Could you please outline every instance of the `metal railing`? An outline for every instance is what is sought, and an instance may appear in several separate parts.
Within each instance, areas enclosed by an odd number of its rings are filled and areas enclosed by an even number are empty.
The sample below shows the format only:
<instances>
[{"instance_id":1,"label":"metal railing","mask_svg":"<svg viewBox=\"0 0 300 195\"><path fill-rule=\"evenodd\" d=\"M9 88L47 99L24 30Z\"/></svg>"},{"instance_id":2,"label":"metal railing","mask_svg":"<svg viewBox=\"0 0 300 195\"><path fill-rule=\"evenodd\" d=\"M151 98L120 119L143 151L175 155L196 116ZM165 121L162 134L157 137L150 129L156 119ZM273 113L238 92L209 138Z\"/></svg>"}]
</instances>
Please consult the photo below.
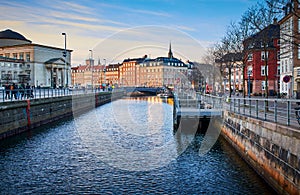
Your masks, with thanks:
<instances>
[{"instance_id":1,"label":"metal railing","mask_svg":"<svg viewBox=\"0 0 300 195\"><path fill-rule=\"evenodd\" d=\"M296 127L300 127L297 120L296 112L295 108L300 106L296 103L300 103L300 100L292 99L277 99L271 98L267 99L263 98L239 98L235 97L231 98L225 97L219 97L208 95L202 95L201 97L204 102L211 104L215 107L219 107L232 112L261 120L273 122L279 124Z\"/></svg>"},{"instance_id":2,"label":"metal railing","mask_svg":"<svg viewBox=\"0 0 300 195\"><path fill-rule=\"evenodd\" d=\"M57 89L47 88L46 89L40 88L34 88L32 89L16 89L12 90L2 89L0 91L0 102L15 101L19 101L29 99L30 99L51 98L56 97L66 96L82 94L101 92L105 92L108 90L104 91L99 89L71 89L73 90L66 88Z\"/></svg>"}]
</instances>

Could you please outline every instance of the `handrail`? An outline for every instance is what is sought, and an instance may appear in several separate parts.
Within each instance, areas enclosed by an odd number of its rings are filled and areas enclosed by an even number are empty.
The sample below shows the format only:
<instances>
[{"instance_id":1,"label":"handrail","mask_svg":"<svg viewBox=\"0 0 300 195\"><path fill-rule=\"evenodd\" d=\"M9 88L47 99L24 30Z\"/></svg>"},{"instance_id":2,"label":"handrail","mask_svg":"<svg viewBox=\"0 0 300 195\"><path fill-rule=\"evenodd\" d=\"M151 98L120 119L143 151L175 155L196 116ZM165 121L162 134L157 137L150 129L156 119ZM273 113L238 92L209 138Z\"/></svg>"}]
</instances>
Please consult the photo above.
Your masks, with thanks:
<instances>
[{"instance_id":1,"label":"handrail","mask_svg":"<svg viewBox=\"0 0 300 195\"><path fill-rule=\"evenodd\" d=\"M208 102L212 102L218 100L218 101L222 100L222 102L219 102L222 107L222 109L239 114L265 121L269 121L278 124L296 127L299 127L297 119L295 112L295 108L299 107L298 104L300 100L294 99L288 99L266 98L253 98L245 97L247 98L235 97L219 97L205 94L201 97L204 101Z\"/></svg>"},{"instance_id":2,"label":"handrail","mask_svg":"<svg viewBox=\"0 0 300 195\"><path fill-rule=\"evenodd\" d=\"M77 89L59 88L60 89L52 88L33 88L31 89L12 89L14 90L6 89L0 89L0 102L19 101L25 100L28 99L34 99L49 98L67 96L83 94L97 93L100 92L107 92L107 90L104 91L99 89Z\"/></svg>"}]
</instances>

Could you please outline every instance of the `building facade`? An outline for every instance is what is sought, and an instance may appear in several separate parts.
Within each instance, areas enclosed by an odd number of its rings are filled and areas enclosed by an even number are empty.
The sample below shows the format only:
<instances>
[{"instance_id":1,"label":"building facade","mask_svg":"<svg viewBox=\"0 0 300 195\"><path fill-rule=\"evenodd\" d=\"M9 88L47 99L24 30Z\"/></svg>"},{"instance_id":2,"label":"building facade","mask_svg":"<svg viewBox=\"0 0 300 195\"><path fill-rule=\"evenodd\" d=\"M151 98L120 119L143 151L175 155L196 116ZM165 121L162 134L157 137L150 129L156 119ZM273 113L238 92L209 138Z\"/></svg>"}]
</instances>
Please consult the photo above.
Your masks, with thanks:
<instances>
[{"instance_id":1,"label":"building facade","mask_svg":"<svg viewBox=\"0 0 300 195\"><path fill-rule=\"evenodd\" d=\"M245 55L244 57L246 66L245 69L244 76L247 84L246 85L247 92L249 95L249 92L254 95L262 95L267 94L272 96L278 94L279 90L279 74L280 76L279 69L280 62L279 59L279 53L280 49L279 45L280 33L280 26L275 19L273 24L271 24L261 31L245 40L244 41Z\"/></svg>"},{"instance_id":2,"label":"building facade","mask_svg":"<svg viewBox=\"0 0 300 195\"><path fill-rule=\"evenodd\" d=\"M28 68L25 64L24 60L11 58L4 57L0 57L0 65L1 69L0 82L0 86L2 86L8 84L15 83L24 84L30 81L30 77L31 71L29 66Z\"/></svg>"},{"instance_id":3,"label":"building facade","mask_svg":"<svg viewBox=\"0 0 300 195\"><path fill-rule=\"evenodd\" d=\"M76 67L72 67L72 81L74 86L87 87L92 84L94 88L100 85L111 86L131 87L135 86L156 87L166 86L170 87L174 87L174 85L182 85L187 83L188 66L180 60L174 58L171 49L171 44L170 46L168 57L160 57L153 59L149 59L146 55L141 58L130 58L126 59L120 64L99 65L95 66L93 64L89 64L90 60L85 61L87 65L81 65ZM93 77L93 84L91 81Z\"/></svg>"},{"instance_id":4,"label":"building facade","mask_svg":"<svg viewBox=\"0 0 300 195\"><path fill-rule=\"evenodd\" d=\"M147 59L139 64L140 68L140 85L149 87L153 87L166 86L172 88L176 85L180 85L180 87L184 83L186 83L188 70L187 65L181 61L176 58L172 57L171 58L167 57L159 57L155 59Z\"/></svg>"},{"instance_id":5,"label":"building facade","mask_svg":"<svg viewBox=\"0 0 300 195\"><path fill-rule=\"evenodd\" d=\"M119 69L120 73L119 72L120 78L119 77L120 82L120 86L140 86L140 68L139 64L145 61L147 57L147 56L142 57L144 58L136 58L130 59L130 58L123 60L123 62Z\"/></svg>"},{"instance_id":6,"label":"building facade","mask_svg":"<svg viewBox=\"0 0 300 195\"><path fill-rule=\"evenodd\" d=\"M11 58L18 60L23 60L26 68L26 74L28 74L30 78L28 82L31 86L40 87L60 87L67 86L71 84L71 68L70 64L71 58L71 54L72 50L66 50L66 58L63 57L64 49L43 45L35 44L28 40L23 36L16 32L9 30L4 31L0 32L0 57ZM6 67L2 67L5 68L1 70L3 74L9 74L10 70ZM20 78L24 75L24 70L16 70ZM19 83L23 80L15 80L13 82Z\"/></svg>"},{"instance_id":7,"label":"building facade","mask_svg":"<svg viewBox=\"0 0 300 195\"><path fill-rule=\"evenodd\" d=\"M290 0L284 8L285 16L279 21L281 38L280 41L280 72L281 70L280 79L280 92L287 95L287 97L291 97L295 98L300 92L300 51L299 40L300 24L299 26L300 20L299 16L300 12L298 0Z\"/></svg>"},{"instance_id":8,"label":"building facade","mask_svg":"<svg viewBox=\"0 0 300 195\"><path fill-rule=\"evenodd\" d=\"M99 88L105 83L107 83L106 75L105 72L106 72L105 65L101 65L101 64L94 65L94 60L92 59L87 59L85 65L81 65L74 67L72 67L72 83L73 87L78 88Z\"/></svg>"}]
</instances>

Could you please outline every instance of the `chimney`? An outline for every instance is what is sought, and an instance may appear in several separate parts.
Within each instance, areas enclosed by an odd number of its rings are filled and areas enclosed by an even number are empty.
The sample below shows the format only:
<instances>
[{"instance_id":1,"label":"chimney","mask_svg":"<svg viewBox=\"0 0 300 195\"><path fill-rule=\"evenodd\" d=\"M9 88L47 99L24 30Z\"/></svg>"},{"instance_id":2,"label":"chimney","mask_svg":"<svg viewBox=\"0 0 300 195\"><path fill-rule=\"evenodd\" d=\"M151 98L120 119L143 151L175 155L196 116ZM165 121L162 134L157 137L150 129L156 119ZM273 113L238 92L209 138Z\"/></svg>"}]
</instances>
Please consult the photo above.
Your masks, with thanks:
<instances>
[{"instance_id":1,"label":"chimney","mask_svg":"<svg viewBox=\"0 0 300 195\"><path fill-rule=\"evenodd\" d=\"M273 20L273 24L276 25L278 24L278 22L277 18L274 18Z\"/></svg>"}]
</instances>

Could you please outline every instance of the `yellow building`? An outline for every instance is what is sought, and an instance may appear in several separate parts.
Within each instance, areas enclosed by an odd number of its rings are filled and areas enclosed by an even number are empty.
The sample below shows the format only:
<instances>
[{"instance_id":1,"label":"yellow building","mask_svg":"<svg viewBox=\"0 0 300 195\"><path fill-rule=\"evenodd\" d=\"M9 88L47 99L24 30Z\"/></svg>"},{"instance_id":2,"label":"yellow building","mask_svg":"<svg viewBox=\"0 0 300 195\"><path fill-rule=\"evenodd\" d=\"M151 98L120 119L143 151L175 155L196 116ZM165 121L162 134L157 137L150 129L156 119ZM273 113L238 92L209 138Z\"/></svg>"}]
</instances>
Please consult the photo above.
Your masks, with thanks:
<instances>
[{"instance_id":1,"label":"yellow building","mask_svg":"<svg viewBox=\"0 0 300 195\"><path fill-rule=\"evenodd\" d=\"M170 46L168 57L160 57L153 59L149 59L146 55L141 58L130 58L123 60L122 64L111 64L107 66L101 65L93 66L93 60L87 60L85 65L72 68L72 81L73 85L82 86L87 87L92 85L95 87L102 84L109 85L116 85L124 87L130 86L131 87L143 86L148 87L159 87L163 86L172 87L180 85L180 87L184 87L182 85L187 83L188 65L173 56Z\"/></svg>"}]
</instances>

